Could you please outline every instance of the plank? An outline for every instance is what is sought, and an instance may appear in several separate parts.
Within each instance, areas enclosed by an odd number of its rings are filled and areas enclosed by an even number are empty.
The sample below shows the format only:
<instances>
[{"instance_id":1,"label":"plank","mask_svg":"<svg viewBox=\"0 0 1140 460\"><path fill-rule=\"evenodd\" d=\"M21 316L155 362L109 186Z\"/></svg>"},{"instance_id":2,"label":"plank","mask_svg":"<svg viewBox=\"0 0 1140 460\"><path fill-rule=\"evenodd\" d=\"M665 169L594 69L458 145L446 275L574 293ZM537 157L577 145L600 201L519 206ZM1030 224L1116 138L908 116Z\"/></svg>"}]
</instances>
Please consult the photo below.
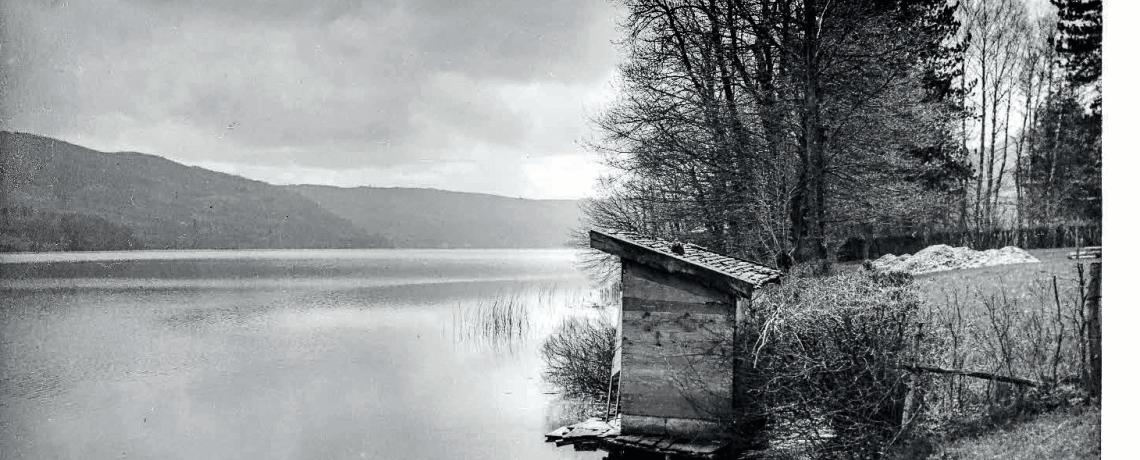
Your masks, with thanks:
<instances>
[{"instance_id":1,"label":"plank","mask_svg":"<svg viewBox=\"0 0 1140 460\"><path fill-rule=\"evenodd\" d=\"M669 450L672 445L676 444L676 439L669 437L662 437L658 442L654 444L653 448L659 450L665 451Z\"/></svg>"},{"instance_id":2,"label":"plank","mask_svg":"<svg viewBox=\"0 0 1140 460\"><path fill-rule=\"evenodd\" d=\"M727 447L727 441L698 441L670 436L654 437L654 439L638 438L638 442L632 442L624 436L603 440L604 444L626 449L632 449L666 455L678 455L701 458L713 458L720 451ZM648 441L657 441L649 445Z\"/></svg>"},{"instance_id":3,"label":"plank","mask_svg":"<svg viewBox=\"0 0 1140 460\"><path fill-rule=\"evenodd\" d=\"M665 423L666 419L659 417L636 415L638 414L623 413L622 426L621 432L624 434L641 436L650 435L661 435L665 434Z\"/></svg>"},{"instance_id":4,"label":"plank","mask_svg":"<svg viewBox=\"0 0 1140 460\"><path fill-rule=\"evenodd\" d=\"M625 413L682 418L704 418L727 412L731 407L732 385L731 333L723 315L680 315L669 313L638 314L626 312L623 316L623 339L622 352L623 380L621 395Z\"/></svg>"},{"instance_id":5,"label":"plank","mask_svg":"<svg viewBox=\"0 0 1140 460\"><path fill-rule=\"evenodd\" d=\"M690 445L691 447L691 451L695 453L702 454L710 454L718 450L723 447L723 444L715 443L694 443Z\"/></svg>"},{"instance_id":6,"label":"plank","mask_svg":"<svg viewBox=\"0 0 1140 460\"><path fill-rule=\"evenodd\" d=\"M695 281L687 277L669 273L644 265L633 262L623 264L622 295L650 300L669 300L699 302L714 301L728 303L734 298L727 292L713 288Z\"/></svg>"},{"instance_id":7,"label":"plank","mask_svg":"<svg viewBox=\"0 0 1140 460\"><path fill-rule=\"evenodd\" d=\"M567 426L563 426L546 434L547 440L559 439L563 438L566 434L570 432L570 428Z\"/></svg>"},{"instance_id":8,"label":"plank","mask_svg":"<svg viewBox=\"0 0 1140 460\"><path fill-rule=\"evenodd\" d=\"M623 378L623 387L621 395L624 414L677 418L712 418L731 412L731 387L724 383L715 386L702 384L702 382L682 382L678 385L662 378L657 378L652 374L639 373L635 374L626 374Z\"/></svg>"},{"instance_id":9,"label":"plank","mask_svg":"<svg viewBox=\"0 0 1140 460\"><path fill-rule=\"evenodd\" d=\"M662 312L700 314L711 314L722 315L730 318L734 317L735 310L729 303L717 301L691 301L648 299L629 296L623 296L622 301L622 312Z\"/></svg>"},{"instance_id":10,"label":"plank","mask_svg":"<svg viewBox=\"0 0 1140 460\"><path fill-rule=\"evenodd\" d=\"M608 435L614 431L613 426L597 418L591 418L584 421L568 426L568 431L563 437L567 439L583 439L596 438Z\"/></svg>"},{"instance_id":11,"label":"plank","mask_svg":"<svg viewBox=\"0 0 1140 460\"><path fill-rule=\"evenodd\" d=\"M637 445L640 441L646 437L645 435L635 435L633 436L622 436L620 437L622 441L635 445Z\"/></svg>"},{"instance_id":12,"label":"plank","mask_svg":"<svg viewBox=\"0 0 1140 460\"><path fill-rule=\"evenodd\" d=\"M715 343L721 343L727 346L731 345L734 337L732 319L725 315L713 314L637 311L622 311L622 332L623 344L630 341L661 346L661 338L667 338L674 342Z\"/></svg>"},{"instance_id":13,"label":"plank","mask_svg":"<svg viewBox=\"0 0 1140 460\"><path fill-rule=\"evenodd\" d=\"M724 434L724 427L716 420L693 419L671 418L666 421L666 430L670 435L677 436L685 436L694 439L712 439L720 437Z\"/></svg>"}]
</instances>

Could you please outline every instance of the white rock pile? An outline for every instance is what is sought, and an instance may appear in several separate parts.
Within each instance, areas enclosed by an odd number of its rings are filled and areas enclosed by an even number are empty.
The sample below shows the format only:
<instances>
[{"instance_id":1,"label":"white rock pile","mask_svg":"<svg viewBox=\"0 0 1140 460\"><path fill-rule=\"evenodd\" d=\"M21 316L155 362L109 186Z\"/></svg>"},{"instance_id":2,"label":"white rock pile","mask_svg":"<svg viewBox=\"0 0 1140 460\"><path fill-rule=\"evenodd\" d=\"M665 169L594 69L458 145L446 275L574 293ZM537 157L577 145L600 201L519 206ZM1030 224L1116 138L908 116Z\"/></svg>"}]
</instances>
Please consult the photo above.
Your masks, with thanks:
<instances>
[{"instance_id":1,"label":"white rock pile","mask_svg":"<svg viewBox=\"0 0 1140 460\"><path fill-rule=\"evenodd\" d=\"M1040 261L1021 248L1010 246L999 249L993 249L982 251L977 251L964 247L954 247L939 244L928 247L912 255L896 256L892 254L887 254L872 262L872 266L878 271L900 271L915 275L951 270L973 268L998 265L1028 263L1036 263Z\"/></svg>"}]
</instances>

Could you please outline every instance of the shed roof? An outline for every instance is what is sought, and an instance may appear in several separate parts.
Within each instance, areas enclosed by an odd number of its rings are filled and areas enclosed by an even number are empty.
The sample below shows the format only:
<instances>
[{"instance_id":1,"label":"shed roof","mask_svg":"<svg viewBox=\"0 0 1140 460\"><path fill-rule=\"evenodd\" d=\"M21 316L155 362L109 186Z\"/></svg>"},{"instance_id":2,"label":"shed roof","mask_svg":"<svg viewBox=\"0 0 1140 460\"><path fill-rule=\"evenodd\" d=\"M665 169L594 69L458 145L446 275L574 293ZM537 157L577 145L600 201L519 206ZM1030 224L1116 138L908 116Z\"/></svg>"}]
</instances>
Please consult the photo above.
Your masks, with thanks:
<instances>
[{"instance_id":1,"label":"shed roof","mask_svg":"<svg viewBox=\"0 0 1140 460\"><path fill-rule=\"evenodd\" d=\"M757 263L711 251L700 246L688 243L676 243L631 233L607 233L590 231L591 247L665 271L689 275L715 287L730 290L749 297L754 287L777 281L781 275L780 271ZM680 255L672 250L675 245L679 245L683 250Z\"/></svg>"}]
</instances>

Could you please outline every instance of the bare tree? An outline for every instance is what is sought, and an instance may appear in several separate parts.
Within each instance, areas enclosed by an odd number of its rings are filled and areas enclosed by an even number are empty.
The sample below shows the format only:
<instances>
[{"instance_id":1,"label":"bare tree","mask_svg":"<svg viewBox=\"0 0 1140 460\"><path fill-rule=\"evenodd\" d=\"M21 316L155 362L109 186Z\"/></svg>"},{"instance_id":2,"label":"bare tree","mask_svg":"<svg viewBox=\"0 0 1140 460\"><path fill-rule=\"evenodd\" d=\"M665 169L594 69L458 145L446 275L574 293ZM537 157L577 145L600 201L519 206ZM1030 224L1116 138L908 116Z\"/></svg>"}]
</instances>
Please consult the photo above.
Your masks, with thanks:
<instances>
[{"instance_id":1,"label":"bare tree","mask_svg":"<svg viewBox=\"0 0 1140 460\"><path fill-rule=\"evenodd\" d=\"M1010 149L1009 134L1011 127L1009 121L1014 101L1016 83L1021 72L1022 56L1028 44L1026 34L1029 22L1028 14L1021 0L967 0L962 3L961 14L964 33L971 37L971 45L967 50L965 64L966 74L979 84L972 87L968 97L975 103L964 121L963 144L975 152L973 163L975 168L972 222L975 229L981 231L988 230L1000 225L1001 200Z\"/></svg>"},{"instance_id":2,"label":"bare tree","mask_svg":"<svg viewBox=\"0 0 1140 460\"><path fill-rule=\"evenodd\" d=\"M1051 44L1057 18L1052 14L1039 17L1026 31L1026 44L1020 65L1020 71L1017 82L1018 95L1023 99L1021 118L1021 130L1016 139L1015 181L1017 228L1025 228L1031 225L1026 212L1027 200L1024 188L1024 179L1030 172L1025 170L1033 166L1025 159L1031 154L1032 140L1036 133L1037 114L1042 105L1052 91L1056 58ZM1019 245L1024 245L1025 241L1019 241Z\"/></svg>"},{"instance_id":3,"label":"bare tree","mask_svg":"<svg viewBox=\"0 0 1140 460\"><path fill-rule=\"evenodd\" d=\"M592 146L617 173L610 181L606 196L590 206L595 226L636 230L667 238L681 238L751 259L770 260L778 254L794 253L799 260L828 258L828 242L847 229L880 223L929 209L908 198L928 193L916 171L925 165L913 152L956 149L945 136L951 118L938 98L930 98L927 90L942 41L957 30L946 26L952 8L935 0L894 5L877 2L825 2L814 0L626 0L630 15L625 25L627 62L622 65L622 98L595 121L601 136Z\"/></svg>"}]
</instances>

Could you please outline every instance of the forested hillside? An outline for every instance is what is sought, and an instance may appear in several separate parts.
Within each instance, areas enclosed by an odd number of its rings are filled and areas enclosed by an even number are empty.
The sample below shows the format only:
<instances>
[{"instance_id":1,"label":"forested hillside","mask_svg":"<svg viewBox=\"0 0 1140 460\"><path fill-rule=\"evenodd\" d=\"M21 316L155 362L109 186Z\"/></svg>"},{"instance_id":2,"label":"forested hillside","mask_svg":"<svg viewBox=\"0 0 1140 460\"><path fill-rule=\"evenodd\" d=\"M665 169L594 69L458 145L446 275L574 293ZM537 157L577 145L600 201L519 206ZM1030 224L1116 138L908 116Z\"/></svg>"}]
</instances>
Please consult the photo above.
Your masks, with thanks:
<instances>
[{"instance_id":1,"label":"forested hillside","mask_svg":"<svg viewBox=\"0 0 1140 460\"><path fill-rule=\"evenodd\" d=\"M382 247L390 245L383 237L359 230L347 221L283 187L177 163L157 156L125 152L107 153L32 134L0 132L0 249L9 251L46 250L102 250L140 248L303 248Z\"/></svg>"},{"instance_id":2,"label":"forested hillside","mask_svg":"<svg viewBox=\"0 0 1140 460\"><path fill-rule=\"evenodd\" d=\"M359 248L388 247L447 248L532 248L565 246L581 215L577 200L534 200L416 188L345 188L309 185L280 186L181 164L153 155L123 152L107 153L32 134L0 132L0 251L162 249L209 248Z\"/></svg>"},{"instance_id":3,"label":"forested hillside","mask_svg":"<svg viewBox=\"0 0 1140 460\"><path fill-rule=\"evenodd\" d=\"M516 248L556 247L568 245L571 230L579 224L580 211L578 200L532 200L484 194L452 192L432 189L359 187L355 188L304 185L290 187L363 229L388 236L397 247L493 247Z\"/></svg>"}]
</instances>

